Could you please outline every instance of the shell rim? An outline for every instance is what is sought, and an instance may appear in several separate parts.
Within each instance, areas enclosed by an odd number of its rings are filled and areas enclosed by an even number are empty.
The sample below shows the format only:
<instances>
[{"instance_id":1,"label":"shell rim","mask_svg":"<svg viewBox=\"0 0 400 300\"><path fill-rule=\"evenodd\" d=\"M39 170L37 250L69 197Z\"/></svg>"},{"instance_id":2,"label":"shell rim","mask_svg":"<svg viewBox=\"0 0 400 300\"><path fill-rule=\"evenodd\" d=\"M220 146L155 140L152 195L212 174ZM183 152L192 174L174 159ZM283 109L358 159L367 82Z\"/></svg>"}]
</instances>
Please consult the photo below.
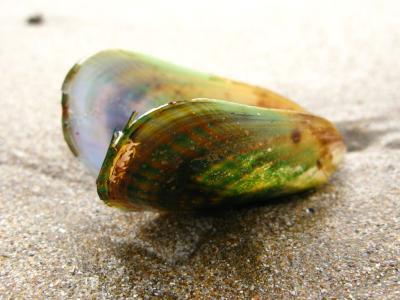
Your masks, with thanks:
<instances>
[{"instance_id":1,"label":"shell rim","mask_svg":"<svg viewBox=\"0 0 400 300\"><path fill-rule=\"evenodd\" d=\"M69 101L70 101L68 92L67 91L70 84L75 76L79 71L81 67L81 63L78 62L69 70L63 82L61 90L62 92L61 104L62 106L62 129L64 138L70 150L75 157L79 156L79 153L77 145L70 129L71 125L70 124Z\"/></svg>"}]
</instances>

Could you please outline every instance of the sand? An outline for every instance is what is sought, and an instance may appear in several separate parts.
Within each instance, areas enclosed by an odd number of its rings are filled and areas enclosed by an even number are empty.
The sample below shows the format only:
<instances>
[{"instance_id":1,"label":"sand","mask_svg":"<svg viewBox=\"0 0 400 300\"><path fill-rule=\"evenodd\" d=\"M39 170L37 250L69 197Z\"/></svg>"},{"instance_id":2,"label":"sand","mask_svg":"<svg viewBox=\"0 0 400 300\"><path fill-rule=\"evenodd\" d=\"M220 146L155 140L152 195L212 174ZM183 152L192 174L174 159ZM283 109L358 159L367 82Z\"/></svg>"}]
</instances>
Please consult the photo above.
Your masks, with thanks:
<instances>
[{"instance_id":1,"label":"sand","mask_svg":"<svg viewBox=\"0 0 400 300\"><path fill-rule=\"evenodd\" d=\"M400 6L397 1L337 1L330 6L327 1L278 1L245 1L235 4L231 1L181 1L113 1L108 3L96 1L5 1L0 2L0 68L0 299L25 298L92 298L235 299L312 299L353 298L398 299L400 295L400 168ZM60 87L66 72L78 59L107 48L122 48L146 53L185 66L267 87L291 98L311 111L335 122L345 137L349 150L341 167L329 184L315 191L256 206L201 216L160 215L155 213L128 213L106 207L97 197L94 180L69 152L61 133Z\"/></svg>"}]
</instances>

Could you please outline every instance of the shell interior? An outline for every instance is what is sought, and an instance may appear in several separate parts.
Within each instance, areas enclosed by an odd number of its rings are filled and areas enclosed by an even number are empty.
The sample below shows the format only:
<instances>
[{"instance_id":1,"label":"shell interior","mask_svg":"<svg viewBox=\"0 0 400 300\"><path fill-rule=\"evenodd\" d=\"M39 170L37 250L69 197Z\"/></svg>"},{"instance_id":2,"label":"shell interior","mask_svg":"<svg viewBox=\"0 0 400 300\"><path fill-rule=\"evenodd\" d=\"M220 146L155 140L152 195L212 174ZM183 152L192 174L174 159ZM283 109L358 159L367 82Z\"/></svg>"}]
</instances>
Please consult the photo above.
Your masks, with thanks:
<instances>
[{"instance_id":1,"label":"shell interior","mask_svg":"<svg viewBox=\"0 0 400 300\"><path fill-rule=\"evenodd\" d=\"M189 70L143 55L120 50L107 50L99 53L75 65L68 74L63 85L63 129L65 138L72 152L79 157L93 174L98 174L114 131L122 130L134 110L139 116L148 111L171 101L179 101L202 97L207 98L213 98L266 107L302 110L301 107L287 99L268 90L215 76Z\"/></svg>"}]
</instances>

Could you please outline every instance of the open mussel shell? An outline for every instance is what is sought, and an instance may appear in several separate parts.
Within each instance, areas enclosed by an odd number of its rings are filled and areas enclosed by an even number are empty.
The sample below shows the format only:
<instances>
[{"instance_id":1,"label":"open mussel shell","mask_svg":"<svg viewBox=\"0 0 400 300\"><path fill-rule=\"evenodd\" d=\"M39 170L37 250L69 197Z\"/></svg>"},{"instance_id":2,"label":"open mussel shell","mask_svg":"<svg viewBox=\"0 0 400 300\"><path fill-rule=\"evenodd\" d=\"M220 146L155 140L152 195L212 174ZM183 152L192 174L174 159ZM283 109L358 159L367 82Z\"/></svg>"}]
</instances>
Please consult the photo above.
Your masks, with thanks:
<instances>
[{"instance_id":1,"label":"open mussel shell","mask_svg":"<svg viewBox=\"0 0 400 300\"><path fill-rule=\"evenodd\" d=\"M121 50L107 50L90 57L78 63L71 69L66 77L62 87L63 97L62 103L63 109L63 128L64 136L72 152L79 157L93 174L98 174L107 150L113 132L123 128L133 112L136 111L138 116L154 108L172 101L188 100L200 97L227 100L253 105L275 108L303 110L299 105L271 91L246 84L186 69L143 55Z\"/></svg>"},{"instance_id":2,"label":"open mussel shell","mask_svg":"<svg viewBox=\"0 0 400 300\"><path fill-rule=\"evenodd\" d=\"M147 209L178 212L202 210L214 207L239 205L308 189L326 182L342 158L345 148L340 134L330 122L307 112L295 103L271 91L242 83L184 69L146 56L118 50L101 52L74 66L63 83L63 128L65 139L72 150L94 174L98 174L97 185L99 196L109 205L131 210Z\"/></svg>"}]
</instances>

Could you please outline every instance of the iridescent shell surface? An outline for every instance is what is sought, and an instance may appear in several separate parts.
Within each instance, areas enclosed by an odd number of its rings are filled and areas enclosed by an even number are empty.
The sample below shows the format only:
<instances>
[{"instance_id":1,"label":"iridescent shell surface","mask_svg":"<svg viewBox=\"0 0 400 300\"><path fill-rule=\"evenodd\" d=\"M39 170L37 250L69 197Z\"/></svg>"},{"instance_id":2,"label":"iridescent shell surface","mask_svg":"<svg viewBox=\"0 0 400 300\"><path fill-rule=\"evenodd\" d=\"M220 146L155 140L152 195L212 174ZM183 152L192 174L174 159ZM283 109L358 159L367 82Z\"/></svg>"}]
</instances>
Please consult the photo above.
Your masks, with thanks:
<instances>
[{"instance_id":1,"label":"iridescent shell surface","mask_svg":"<svg viewBox=\"0 0 400 300\"><path fill-rule=\"evenodd\" d=\"M152 209L178 212L200 210L220 206L229 206L267 199L308 189L326 182L342 158L345 148L340 134L330 122L307 112L295 103L268 90L242 83L184 69L146 56L118 50L101 52L74 66L63 83L63 127L66 140L71 149L93 173L98 174L97 184L99 196L109 205L131 210Z\"/></svg>"}]
</instances>

